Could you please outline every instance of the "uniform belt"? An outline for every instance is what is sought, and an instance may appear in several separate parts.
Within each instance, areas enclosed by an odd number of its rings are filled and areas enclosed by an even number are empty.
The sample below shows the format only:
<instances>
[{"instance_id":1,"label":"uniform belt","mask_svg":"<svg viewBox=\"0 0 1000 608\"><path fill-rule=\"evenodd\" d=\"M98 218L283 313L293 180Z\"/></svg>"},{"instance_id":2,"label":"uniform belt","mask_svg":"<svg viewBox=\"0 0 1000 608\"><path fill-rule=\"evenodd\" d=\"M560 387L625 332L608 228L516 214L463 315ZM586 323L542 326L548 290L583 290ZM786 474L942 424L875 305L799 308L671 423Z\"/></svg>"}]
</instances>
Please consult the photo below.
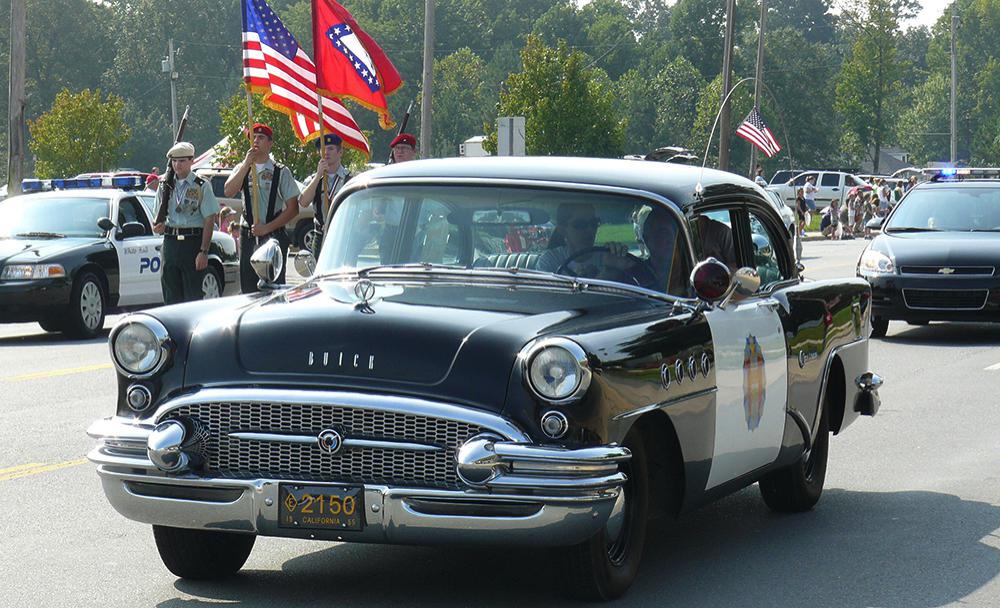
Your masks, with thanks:
<instances>
[{"instance_id":1,"label":"uniform belt","mask_svg":"<svg viewBox=\"0 0 1000 608\"><path fill-rule=\"evenodd\" d=\"M200 235L204 229L200 227L194 228L177 228L167 227L165 230L165 234L169 236L189 236Z\"/></svg>"}]
</instances>

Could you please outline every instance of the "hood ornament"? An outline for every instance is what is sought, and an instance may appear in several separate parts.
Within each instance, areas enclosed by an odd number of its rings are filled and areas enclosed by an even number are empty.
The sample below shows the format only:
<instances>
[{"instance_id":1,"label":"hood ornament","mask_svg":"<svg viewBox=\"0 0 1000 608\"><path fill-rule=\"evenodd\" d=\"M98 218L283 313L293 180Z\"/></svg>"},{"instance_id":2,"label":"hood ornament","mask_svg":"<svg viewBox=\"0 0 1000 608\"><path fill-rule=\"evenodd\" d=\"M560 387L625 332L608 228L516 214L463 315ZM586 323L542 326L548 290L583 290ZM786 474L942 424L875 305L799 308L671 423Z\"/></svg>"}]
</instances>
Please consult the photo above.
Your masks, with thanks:
<instances>
[{"instance_id":1,"label":"hood ornament","mask_svg":"<svg viewBox=\"0 0 1000 608\"><path fill-rule=\"evenodd\" d=\"M363 309L370 309L370 303L375 295L375 287L371 280L362 277L354 286L354 293L358 300L357 307Z\"/></svg>"}]
</instances>

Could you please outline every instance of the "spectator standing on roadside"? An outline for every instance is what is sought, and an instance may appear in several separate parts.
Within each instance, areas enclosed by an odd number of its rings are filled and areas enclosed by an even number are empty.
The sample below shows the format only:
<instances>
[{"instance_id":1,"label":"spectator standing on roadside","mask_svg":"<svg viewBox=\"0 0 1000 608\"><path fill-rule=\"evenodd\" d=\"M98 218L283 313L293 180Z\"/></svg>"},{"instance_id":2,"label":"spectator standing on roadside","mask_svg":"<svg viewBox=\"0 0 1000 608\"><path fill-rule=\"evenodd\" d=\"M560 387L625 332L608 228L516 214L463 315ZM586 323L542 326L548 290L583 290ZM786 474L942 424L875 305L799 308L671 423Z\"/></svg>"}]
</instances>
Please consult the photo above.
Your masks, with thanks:
<instances>
[{"instance_id":1,"label":"spectator standing on roadside","mask_svg":"<svg viewBox=\"0 0 1000 608\"><path fill-rule=\"evenodd\" d=\"M806 229L811 219L809 210L804 197L804 192L803 188L798 188L796 191L796 211L799 223L800 237L806 237Z\"/></svg>"},{"instance_id":2,"label":"spectator standing on roadside","mask_svg":"<svg viewBox=\"0 0 1000 608\"><path fill-rule=\"evenodd\" d=\"M160 181L159 177L156 173L151 173L146 177L145 184L145 188L147 192L157 192Z\"/></svg>"},{"instance_id":3,"label":"spectator standing on roadside","mask_svg":"<svg viewBox=\"0 0 1000 608\"><path fill-rule=\"evenodd\" d=\"M250 264L250 258L258 246L270 238L276 238L286 259L290 240L284 229L285 225L298 214L299 190L291 171L271 158L270 154L273 143L273 132L269 126L261 123L255 123L252 128L252 144L241 164L235 168L225 183L224 190L225 197L232 197L241 191L244 206L243 223L241 230L240 267L241 291L246 294L257 291L258 279ZM282 270L276 279L276 283L284 283L287 265L283 265ZM256 187L251 187L251 180L256 177Z\"/></svg>"},{"instance_id":4,"label":"spectator standing on roadside","mask_svg":"<svg viewBox=\"0 0 1000 608\"><path fill-rule=\"evenodd\" d=\"M756 184L762 187L767 187L767 180L763 177L763 167L759 163L756 167L754 181Z\"/></svg>"},{"instance_id":5,"label":"spectator standing on roadside","mask_svg":"<svg viewBox=\"0 0 1000 608\"><path fill-rule=\"evenodd\" d=\"M838 202L835 198L824 212L821 220L820 229L824 237L828 239L835 239L839 238L840 211Z\"/></svg>"},{"instance_id":6,"label":"spectator standing on roadside","mask_svg":"<svg viewBox=\"0 0 1000 608\"><path fill-rule=\"evenodd\" d=\"M803 188L805 202L810 212L813 212L817 210L815 199L815 194L820 190L816 185L816 175L811 175L807 177L806 182Z\"/></svg>"},{"instance_id":7,"label":"spectator standing on roadside","mask_svg":"<svg viewBox=\"0 0 1000 608\"><path fill-rule=\"evenodd\" d=\"M878 203L878 212L880 216L884 217L888 212L890 204L889 198L890 196L890 192L887 186L885 186L884 182L878 181L876 183L876 195Z\"/></svg>"}]
</instances>

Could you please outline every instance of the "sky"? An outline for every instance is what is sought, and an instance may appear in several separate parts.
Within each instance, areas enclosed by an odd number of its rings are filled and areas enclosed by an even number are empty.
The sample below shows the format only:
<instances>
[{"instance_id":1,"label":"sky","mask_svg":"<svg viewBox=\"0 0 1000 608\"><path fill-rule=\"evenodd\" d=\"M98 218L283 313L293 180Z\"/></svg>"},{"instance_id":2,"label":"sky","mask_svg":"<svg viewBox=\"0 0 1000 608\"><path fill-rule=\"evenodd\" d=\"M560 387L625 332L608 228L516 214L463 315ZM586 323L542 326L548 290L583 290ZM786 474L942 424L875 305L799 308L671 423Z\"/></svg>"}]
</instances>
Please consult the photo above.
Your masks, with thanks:
<instances>
[{"instance_id":1,"label":"sky","mask_svg":"<svg viewBox=\"0 0 1000 608\"><path fill-rule=\"evenodd\" d=\"M919 3L922 5L922 10L915 21L914 25L921 25L932 26L952 2L952 0L923 0Z\"/></svg>"}]
</instances>

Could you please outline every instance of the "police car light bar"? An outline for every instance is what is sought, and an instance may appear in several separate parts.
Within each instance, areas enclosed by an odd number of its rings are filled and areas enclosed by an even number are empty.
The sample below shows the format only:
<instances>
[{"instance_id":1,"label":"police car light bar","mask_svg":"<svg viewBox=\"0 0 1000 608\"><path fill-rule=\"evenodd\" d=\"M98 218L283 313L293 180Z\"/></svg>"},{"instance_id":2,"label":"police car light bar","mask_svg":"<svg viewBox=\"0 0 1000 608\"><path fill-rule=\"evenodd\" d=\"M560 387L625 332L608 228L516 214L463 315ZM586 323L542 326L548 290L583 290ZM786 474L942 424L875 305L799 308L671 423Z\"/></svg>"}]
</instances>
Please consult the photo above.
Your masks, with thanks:
<instances>
[{"instance_id":1,"label":"police car light bar","mask_svg":"<svg viewBox=\"0 0 1000 608\"><path fill-rule=\"evenodd\" d=\"M131 189L137 189L144 186L144 178L140 175L132 176L96 177L74 178L54 178L49 180L33 179L22 179L21 190L26 193L59 190L98 188Z\"/></svg>"},{"instance_id":2,"label":"police car light bar","mask_svg":"<svg viewBox=\"0 0 1000 608\"><path fill-rule=\"evenodd\" d=\"M968 179L1000 179L1000 168L970 168L964 167L960 168L950 167L947 167L934 170L925 170L925 173L933 171L931 177L931 181L954 181Z\"/></svg>"}]
</instances>

